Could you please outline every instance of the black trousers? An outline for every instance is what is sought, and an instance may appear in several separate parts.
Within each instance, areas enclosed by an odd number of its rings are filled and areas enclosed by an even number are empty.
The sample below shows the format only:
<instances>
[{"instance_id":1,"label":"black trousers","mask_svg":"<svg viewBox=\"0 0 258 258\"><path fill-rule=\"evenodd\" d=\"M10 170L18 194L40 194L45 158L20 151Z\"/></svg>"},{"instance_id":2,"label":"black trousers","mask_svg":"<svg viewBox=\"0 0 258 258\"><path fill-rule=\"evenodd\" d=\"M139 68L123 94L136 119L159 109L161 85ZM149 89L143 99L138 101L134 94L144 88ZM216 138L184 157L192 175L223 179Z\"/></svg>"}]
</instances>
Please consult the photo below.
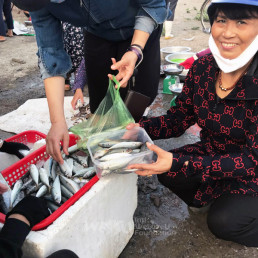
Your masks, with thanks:
<instances>
[{"instance_id":1,"label":"black trousers","mask_svg":"<svg viewBox=\"0 0 258 258\"><path fill-rule=\"evenodd\" d=\"M0 35L2 36L6 36L6 30L4 21L2 13L3 13L5 17L5 21L8 29L13 29L13 20L11 8L11 0L0 0Z\"/></svg>"},{"instance_id":2,"label":"black trousers","mask_svg":"<svg viewBox=\"0 0 258 258\"><path fill-rule=\"evenodd\" d=\"M69 250L65 249L61 250L55 252L46 258L79 258L75 253Z\"/></svg>"},{"instance_id":3,"label":"black trousers","mask_svg":"<svg viewBox=\"0 0 258 258\"><path fill-rule=\"evenodd\" d=\"M258 247L258 197L256 197L238 194L224 194L213 202L209 210L207 218L207 223L210 230L216 237L226 240L231 241L250 247ZM175 179L175 180L169 177L165 173L157 176L160 182L171 190L189 206L193 206L192 201L200 184L200 179L198 176L191 178L185 179L185 177Z\"/></svg>"},{"instance_id":4,"label":"black trousers","mask_svg":"<svg viewBox=\"0 0 258 258\"><path fill-rule=\"evenodd\" d=\"M112 64L111 58L114 57L118 62L120 60L130 45L132 39L116 42L103 39L85 31L84 33L85 47L84 52L86 71L90 101L90 108L92 113L94 113L105 96L108 86L108 79L107 74L118 74L110 68ZM152 102L156 97L158 90L160 74L160 37L162 30L162 26L159 26L150 36L145 47L143 52L144 58L142 62L137 69L138 72L135 78L135 85L133 89L134 90L150 97ZM125 98L128 88L120 88L120 94L123 100Z\"/></svg>"}]
</instances>

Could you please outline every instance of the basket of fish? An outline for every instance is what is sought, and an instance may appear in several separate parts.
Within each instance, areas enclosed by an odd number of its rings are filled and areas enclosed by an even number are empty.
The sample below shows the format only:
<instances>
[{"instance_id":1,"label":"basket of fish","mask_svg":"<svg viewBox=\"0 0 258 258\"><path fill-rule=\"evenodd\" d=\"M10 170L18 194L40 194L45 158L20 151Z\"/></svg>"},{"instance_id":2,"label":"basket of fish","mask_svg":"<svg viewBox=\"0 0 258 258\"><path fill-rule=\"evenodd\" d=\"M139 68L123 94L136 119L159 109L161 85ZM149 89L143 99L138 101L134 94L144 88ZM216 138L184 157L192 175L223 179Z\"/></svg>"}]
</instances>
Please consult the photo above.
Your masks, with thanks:
<instances>
[{"instance_id":1,"label":"basket of fish","mask_svg":"<svg viewBox=\"0 0 258 258\"><path fill-rule=\"evenodd\" d=\"M153 152L146 147L146 142L154 143L152 141L144 129L140 127L136 127L130 130L123 129L121 130L108 131L94 135L89 138L87 143L87 147L91 157L91 159L96 169L96 173L99 178L107 175L112 173L121 174L125 174L134 172L135 170L126 168L129 164L142 163L151 163L153 156Z\"/></svg>"},{"instance_id":2,"label":"basket of fish","mask_svg":"<svg viewBox=\"0 0 258 258\"><path fill-rule=\"evenodd\" d=\"M0 222L4 223L6 213L27 195L32 195L46 200L51 215L33 227L33 230L40 230L45 228L49 225L91 188L98 180L98 177L96 176L95 167L90 165L89 156L87 152L78 149L76 144L78 139L75 135L70 134L69 149L68 147L69 156L63 154L64 162L63 164L59 164L48 155L46 153L46 146L32 153L2 172L3 177L11 189L1 197L1 205Z\"/></svg>"}]
</instances>

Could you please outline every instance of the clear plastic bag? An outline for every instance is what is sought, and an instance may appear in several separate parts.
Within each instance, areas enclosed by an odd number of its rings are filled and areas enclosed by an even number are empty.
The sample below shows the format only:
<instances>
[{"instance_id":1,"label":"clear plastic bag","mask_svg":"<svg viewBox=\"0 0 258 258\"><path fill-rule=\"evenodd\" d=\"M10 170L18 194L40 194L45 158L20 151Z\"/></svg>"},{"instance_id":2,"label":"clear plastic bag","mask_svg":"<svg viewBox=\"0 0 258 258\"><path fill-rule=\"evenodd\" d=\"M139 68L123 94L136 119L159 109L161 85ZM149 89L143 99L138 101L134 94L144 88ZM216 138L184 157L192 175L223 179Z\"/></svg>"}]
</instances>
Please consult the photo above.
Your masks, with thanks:
<instances>
[{"instance_id":1,"label":"clear plastic bag","mask_svg":"<svg viewBox=\"0 0 258 258\"><path fill-rule=\"evenodd\" d=\"M120 95L119 91L120 85L113 75L113 81L109 79L109 86L106 95L93 115L87 120L70 128L70 131L79 136L80 138L79 142L77 143L79 148L87 149L86 143L89 137L98 133L110 130L117 130L125 128L129 123L133 123L135 122L132 116L125 105ZM115 85L119 85L116 90Z\"/></svg>"}]
</instances>

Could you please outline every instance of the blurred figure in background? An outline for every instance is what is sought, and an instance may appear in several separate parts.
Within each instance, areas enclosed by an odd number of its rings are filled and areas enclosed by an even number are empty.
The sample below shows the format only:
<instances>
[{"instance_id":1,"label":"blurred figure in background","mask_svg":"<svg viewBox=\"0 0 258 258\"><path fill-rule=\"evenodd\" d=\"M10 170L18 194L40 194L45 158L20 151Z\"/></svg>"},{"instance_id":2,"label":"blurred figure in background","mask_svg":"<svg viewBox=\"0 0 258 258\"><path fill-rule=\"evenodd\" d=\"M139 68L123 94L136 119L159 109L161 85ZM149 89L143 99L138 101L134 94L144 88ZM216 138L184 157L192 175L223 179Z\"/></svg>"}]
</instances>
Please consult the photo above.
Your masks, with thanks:
<instances>
[{"instance_id":1,"label":"blurred figure in background","mask_svg":"<svg viewBox=\"0 0 258 258\"><path fill-rule=\"evenodd\" d=\"M84 52L84 42L83 29L80 27L76 27L71 24L67 22L62 23L64 35L64 47L66 51L71 58L72 64L72 68L68 74L67 75L65 81L65 90L70 90L71 86L70 78L71 78L72 73L74 73L76 77L77 69L78 69L83 58Z\"/></svg>"},{"instance_id":2,"label":"blurred figure in background","mask_svg":"<svg viewBox=\"0 0 258 258\"><path fill-rule=\"evenodd\" d=\"M165 35L165 39L170 39L174 37L174 35L172 33L173 22L174 20L175 11L177 4L178 0L166 0L167 7L169 4L169 9L171 10L172 14L164 23Z\"/></svg>"},{"instance_id":3,"label":"blurred figure in background","mask_svg":"<svg viewBox=\"0 0 258 258\"><path fill-rule=\"evenodd\" d=\"M13 20L11 6L11 0L0 0L0 42L2 42L6 40L5 36L10 37L14 36L13 35L13 28L14 30L13 24ZM3 13L5 17L5 22L3 18L3 17ZM6 26L7 24L7 29L8 29L6 33ZM6 25L5 24L6 21Z\"/></svg>"}]
</instances>

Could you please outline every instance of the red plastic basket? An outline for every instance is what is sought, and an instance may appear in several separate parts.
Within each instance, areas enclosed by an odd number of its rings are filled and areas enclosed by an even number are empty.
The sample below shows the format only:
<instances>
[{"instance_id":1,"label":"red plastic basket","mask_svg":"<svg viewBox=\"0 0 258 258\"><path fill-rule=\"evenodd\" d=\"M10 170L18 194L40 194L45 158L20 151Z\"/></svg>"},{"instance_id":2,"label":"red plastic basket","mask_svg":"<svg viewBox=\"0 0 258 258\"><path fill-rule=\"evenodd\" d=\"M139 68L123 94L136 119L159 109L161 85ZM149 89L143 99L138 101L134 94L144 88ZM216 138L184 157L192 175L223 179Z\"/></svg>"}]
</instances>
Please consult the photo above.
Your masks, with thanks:
<instances>
[{"instance_id":1,"label":"red plastic basket","mask_svg":"<svg viewBox=\"0 0 258 258\"><path fill-rule=\"evenodd\" d=\"M1 172L7 183L11 186L21 177L28 172L31 164L35 164L41 160L46 160L50 157L46 153L46 147L45 145L40 148L14 164ZM95 176L86 184L75 194L70 198L54 212L48 217L33 227L32 230L36 231L41 230L47 227L52 223L65 211L79 199L83 195L99 180L97 176ZM69 146L75 145L78 139L74 134L70 134ZM18 142L23 142L24 144L27 139L24 135L19 138L15 138L15 135L7 140L12 142L13 137L18 141ZM3 223L5 222L5 215L2 213L0 213L0 222ZM21 139L22 141L16 139Z\"/></svg>"}]
</instances>

